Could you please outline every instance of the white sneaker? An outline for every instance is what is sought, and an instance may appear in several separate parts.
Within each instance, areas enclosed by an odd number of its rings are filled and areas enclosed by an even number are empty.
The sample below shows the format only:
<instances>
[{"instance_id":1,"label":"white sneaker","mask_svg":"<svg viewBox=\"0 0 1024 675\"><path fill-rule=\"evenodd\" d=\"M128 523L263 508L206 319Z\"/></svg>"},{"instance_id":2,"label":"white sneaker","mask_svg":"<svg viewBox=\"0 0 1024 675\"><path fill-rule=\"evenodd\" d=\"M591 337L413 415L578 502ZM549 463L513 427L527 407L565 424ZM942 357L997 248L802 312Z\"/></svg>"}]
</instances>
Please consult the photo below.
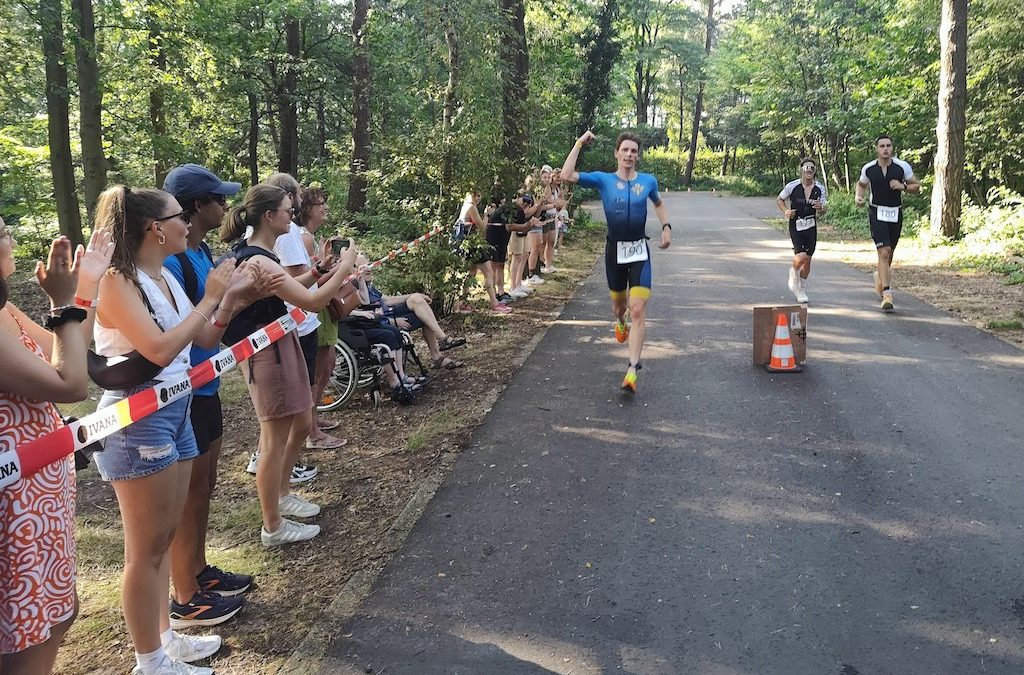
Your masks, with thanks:
<instances>
[{"instance_id":1,"label":"white sneaker","mask_svg":"<svg viewBox=\"0 0 1024 675\"><path fill-rule=\"evenodd\" d=\"M315 466L300 464L293 465L289 482L292 484L297 484L309 481L315 478L318 474L318 468Z\"/></svg>"},{"instance_id":2,"label":"white sneaker","mask_svg":"<svg viewBox=\"0 0 1024 675\"><path fill-rule=\"evenodd\" d=\"M316 516L321 512L321 508L317 505L306 500L297 494L290 493L279 501L279 507L281 515L302 518L310 518Z\"/></svg>"},{"instance_id":3,"label":"white sneaker","mask_svg":"<svg viewBox=\"0 0 1024 675\"><path fill-rule=\"evenodd\" d=\"M521 299L527 297L529 293L521 288L516 288L509 292L509 295L514 299Z\"/></svg>"},{"instance_id":4,"label":"white sneaker","mask_svg":"<svg viewBox=\"0 0 1024 675\"><path fill-rule=\"evenodd\" d=\"M542 266L541 271L544 274L550 274L554 272L554 268L546 266Z\"/></svg>"},{"instance_id":5,"label":"white sneaker","mask_svg":"<svg viewBox=\"0 0 1024 675\"><path fill-rule=\"evenodd\" d=\"M797 270L790 265L789 271L788 288L795 296L799 287L798 283L799 276Z\"/></svg>"},{"instance_id":6,"label":"white sneaker","mask_svg":"<svg viewBox=\"0 0 1024 675\"><path fill-rule=\"evenodd\" d=\"M539 276L535 274L528 280L533 286L537 286L541 285L545 283L544 279Z\"/></svg>"},{"instance_id":7,"label":"white sneaker","mask_svg":"<svg viewBox=\"0 0 1024 675\"><path fill-rule=\"evenodd\" d=\"M546 273L550 274L554 274L558 272L558 270L555 266L551 265L553 266L548 267Z\"/></svg>"},{"instance_id":8,"label":"white sneaker","mask_svg":"<svg viewBox=\"0 0 1024 675\"><path fill-rule=\"evenodd\" d=\"M251 453L249 462L246 469L247 472L256 476L258 463L259 454L258 452Z\"/></svg>"},{"instance_id":9,"label":"white sneaker","mask_svg":"<svg viewBox=\"0 0 1024 675\"><path fill-rule=\"evenodd\" d=\"M201 635L195 636L183 635L172 631L172 639L163 649L172 660L189 663L207 658L218 652L222 645L222 640L220 636L214 635Z\"/></svg>"},{"instance_id":10,"label":"white sneaker","mask_svg":"<svg viewBox=\"0 0 1024 675\"><path fill-rule=\"evenodd\" d=\"M319 535L321 527L317 525L303 524L283 518L280 527L275 532L271 533L261 528L261 541L264 547L278 546L310 540Z\"/></svg>"},{"instance_id":11,"label":"white sneaker","mask_svg":"<svg viewBox=\"0 0 1024 675\"><path fill-rule=\"evenodd\" d=\"M809 302L808 297L806 291L806 280L801 277L798 282L798 287L795 296L798 302L802 304L805 304Z\"/></svg>"},{"instance_id":12,"label":"white sneaker","mask_svg":"<svg viewBox=\"0 0 1024 675\"><path fill-rule=\"evenodd\" d=\"M177 661L165 656L160 665L152 669L143 670L137 664L131 671L131 675L214 675L214 671L212 668L195 666L179 661Z\"/></svg>"}]
</instances>

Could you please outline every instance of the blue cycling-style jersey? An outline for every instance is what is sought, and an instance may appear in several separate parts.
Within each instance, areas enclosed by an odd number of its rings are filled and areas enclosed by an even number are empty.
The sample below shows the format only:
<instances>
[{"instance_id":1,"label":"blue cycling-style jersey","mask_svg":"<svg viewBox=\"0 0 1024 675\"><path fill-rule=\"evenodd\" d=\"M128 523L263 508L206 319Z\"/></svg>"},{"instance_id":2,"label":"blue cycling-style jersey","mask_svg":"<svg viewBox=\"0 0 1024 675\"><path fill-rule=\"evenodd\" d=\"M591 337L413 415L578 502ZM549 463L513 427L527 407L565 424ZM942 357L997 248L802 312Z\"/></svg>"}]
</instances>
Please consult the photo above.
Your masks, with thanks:
<instances>
[{"instance_id":1,"label":"blue cycling-style jersey","mask_svg":"<svg viewBox=\"0 0 1024 675\"><path fill-rule=\"evenodd\" d=\"M657 180L652 174L638 173L634 179L628 181L621 178L614 173L600 172L579 173L579 185L597 190L601 197L608 228L608 240L613 241L635 241L646 237L647 202L648 198L657 205L661 203Z\"/></svg>"}]
</instances>

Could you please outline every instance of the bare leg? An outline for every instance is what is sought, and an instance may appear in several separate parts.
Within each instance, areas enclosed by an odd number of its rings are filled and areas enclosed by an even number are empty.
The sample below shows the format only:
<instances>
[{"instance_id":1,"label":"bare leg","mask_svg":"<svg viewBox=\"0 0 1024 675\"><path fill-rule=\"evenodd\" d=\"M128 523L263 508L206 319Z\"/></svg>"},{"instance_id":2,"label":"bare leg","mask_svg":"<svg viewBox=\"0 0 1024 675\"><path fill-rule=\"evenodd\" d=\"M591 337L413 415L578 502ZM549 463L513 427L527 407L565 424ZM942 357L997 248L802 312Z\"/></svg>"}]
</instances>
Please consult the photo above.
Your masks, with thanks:
<instances>
[{"instance_id":1,"label":"bare leg","mask_svg":"<svg viewBox=\"0 0 1024 675\"><path fill-rule=\"evenodd\" d=\"M281 493L281 476L285 466L287 454L286 448L292 421L292 417L285 417L260 422L259 459L257 466L256 483L263 517L264 529L268 532L278 531L282 520L279 509L279 501L286 493ZM290 478L292 464L288 463L286 476Z\"/></svg>"},{"instance_id":2,"label":"bare leg","mask_svg":"<svg viewBox=\"0 0 1024 675\"><path fill-rule=\"evenodd\" d=\"M887 246L877 247L878 264L877 266L879 279L884 289L890 286L890 267L893 253L893 249Z\"/></svg>"},{"instance_id":3,"label":"bare leg","mask_svg":"<svg viewBox=\"0 0 1024 675\"><path fill-rule=\"evenodd\" d=\"M187 494L191 473L191 460L179 462L156 473L140 478L112 482L121 511L125 540L125 559L122 586L122 607L129 634L137 653L149 653L161 648L160 634L169 624L167 605L169 574L169 557L167 553Z\"/></svg>"},{"instance_id":4,"label":"bare leg","mask_svg":"<svg viewBox=\"0 0 1024 675\"><path fill-rule=\"evenodd\" d=\"M493 261L489 263L497 295L501 295L505 293L504 270L504 263Z\"/></svg>"},{"instance_id":5,"label":"bare leg","mask_svg":"<svg viewBox=\"0 0 1024 675\"><path fill-rule=\"evenodd\" d=\"M406 306L424 323L424 335L428 329L442 339L446 336L445 331L441 328L431 307L424 296L418 293L409 296L406 300Z\"/></svg>"},{"instance_id":6,"label":"bare leg","mask_svg":"<svg viewBox=\"0 0 1024 675\"><path fill-rule=\"evenodd\" d=\"M286 497L290 492L290 481L292 468L298 460L306 439L310 432L312 417L311 413L299 413L288 418L289 426L285 449L285 461L280 476L280 497Z\"/></svg>"},{"instance_id":7,"label":"bare leg","mask_svg":"<svg viewBox=\"0 0 1024 675\"><path fill-rule=\"evenodd\" d=\"M646 305L650 296L640 297L631 292L629 300L629 308L631 319L631 325L629 337L629 344L630 364L636 364L640 363L641 353L643 348L646 330Z\"/></svg>"},{"instance_id":8,"label":"bare leg","mask_svg":"<svg viewBox=\"0 0 1024 675\"><path fill-rule=\"evenodd\" d=\"M314 381L311 387L314 404L312 410L312 418L313 422L310 429L309 437L310 441L325 441L340 442L340 440L322 431L317 422L318 418L317 405L321 400L335 365L335 350L333 345L329 346L318 347L314 371Z\"/></svg>"},{"instance_id":9,"label":"bare leg","mask_svg":"<svg viewBox=\"0 0 1024 675\"><path fill-rule=\"evenodd\" d=\"M196 577L206 566L205 548L208 525L211 495L216 482L216 470L222 439L218 438L210 444L208 451L193 460L190 480L180 524L176 529L169 551L171 576L175 599L182 604L188 602L199 588Z\"/></svg>"},{"instance_id":10,"label":"bare leg","mask_svg":"<svg viewBox=\"0 0 1024 675\"><path fill-rule=\"evenodd\" d=\"M535 233L531 232L528 237L530 245L530 249L528 261L529 265L529 271L531 275L538 269L544 244L543 241L543 235L540 233Z\"/></svg>"}]
</instances>

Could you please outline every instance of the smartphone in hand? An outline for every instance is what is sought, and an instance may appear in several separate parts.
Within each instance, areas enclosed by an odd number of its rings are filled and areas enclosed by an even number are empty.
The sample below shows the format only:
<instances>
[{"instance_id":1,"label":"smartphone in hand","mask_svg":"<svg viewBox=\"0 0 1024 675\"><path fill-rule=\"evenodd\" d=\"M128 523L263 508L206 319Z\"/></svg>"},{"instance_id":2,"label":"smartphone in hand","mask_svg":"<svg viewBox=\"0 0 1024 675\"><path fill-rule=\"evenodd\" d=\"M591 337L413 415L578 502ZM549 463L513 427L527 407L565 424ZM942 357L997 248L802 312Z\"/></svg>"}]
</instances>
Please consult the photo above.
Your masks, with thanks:
<instances>
[{"instance_id":1,"label":"smartphone in hand","mask_svg":"<svg viewBox=\"0 0 1024 675\"><path fill-rule=\"evenodd\" d=\"M333 239L331 242L331 250L333 255L339 255L344 250L350 247L351 243L349 239Z\"/></svg>"}]
</instances>

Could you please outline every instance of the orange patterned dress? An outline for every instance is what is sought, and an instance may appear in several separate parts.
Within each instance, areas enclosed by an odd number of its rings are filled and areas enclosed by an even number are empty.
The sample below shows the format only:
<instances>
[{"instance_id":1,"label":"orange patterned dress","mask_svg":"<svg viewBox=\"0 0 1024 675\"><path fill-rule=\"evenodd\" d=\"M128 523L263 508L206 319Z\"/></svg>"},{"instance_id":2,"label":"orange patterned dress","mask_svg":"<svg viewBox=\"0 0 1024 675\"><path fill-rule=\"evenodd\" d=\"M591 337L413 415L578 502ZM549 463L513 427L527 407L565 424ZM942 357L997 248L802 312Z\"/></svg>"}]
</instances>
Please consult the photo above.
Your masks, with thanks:
<instances>
[{"instance_id":1,"label":"orange patterned dress","mask_svg":"<svg viewBox=\"0 0 1024 675\"><path fill-rule=\"evenodd\" d=\"M77 569L74 530L76 486L73 459L68 457L0 491L0 654L16 653L50 639L52 627L70 618L74 611ZM53 403L34 401L0 390L0 450L12 449L60 426L62 422ZM18 321L23 346L44 359L44 351L31 339Z\"/></svg>"}]
</instances>

